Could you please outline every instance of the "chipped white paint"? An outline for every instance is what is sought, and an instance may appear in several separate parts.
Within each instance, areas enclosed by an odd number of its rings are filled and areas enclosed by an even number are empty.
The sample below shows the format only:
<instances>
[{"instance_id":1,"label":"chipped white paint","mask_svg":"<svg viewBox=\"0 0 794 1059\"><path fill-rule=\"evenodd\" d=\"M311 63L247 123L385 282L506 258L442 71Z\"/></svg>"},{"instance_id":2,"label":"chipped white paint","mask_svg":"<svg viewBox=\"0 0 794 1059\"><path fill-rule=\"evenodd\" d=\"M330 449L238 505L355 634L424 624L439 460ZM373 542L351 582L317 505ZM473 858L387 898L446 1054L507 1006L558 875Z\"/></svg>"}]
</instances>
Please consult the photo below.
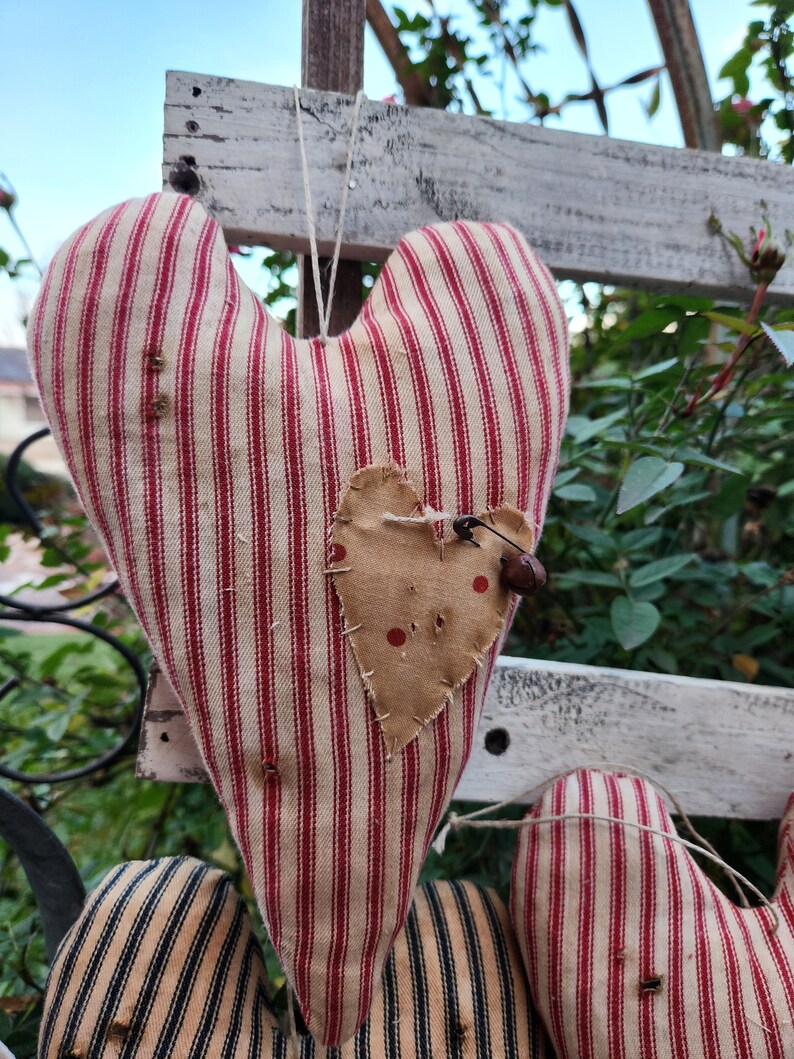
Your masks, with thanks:
<instances>
[{"instance_id":1,"label":"chipped white paint","mask_svg":"<svg viewBox=\"0 0 794 1059\"><path fill-rule=\"evenodd\" d=\"M674 792L691 814L764 819L778 818L794 785L794 690L503 657L495 667L473 753L456 792L457 798L491 802L515 796L561 770L585 764L624 764L646 771ZM179 703L165 677L160 672L151 680L137 772L141 777L175 781L206 781L206 774ZM486 749L486 736L502 728L510 740L506 751L497 756Z\"/></svg>"},{"instance_id":2,"label":"chipped white paint","mask_svg":"<svg viewBox=\"0 0 794 1059\"><path fill-rule=\"evenodd\" d=\"M749 242L749 226L759 224L765 204L776 231L784 232L794 211L794 170L754 159L722 157L708 152L659 147L444 112L367 101L361 111L345 225L343 257L383 260L404 233L420 225L457 218L510 221L524 233L558 276L742 298L753 289L747 271L707 224L712 212ZM307 252L308 241L292 89L173 71L167 78L163 172L165 186L191 187L226 231L230 243L257 243ZM338 220L352 100L334 93L303 91L302 95L305 139L321 255L331 253ZM794 258L793 254L769 291L772 298L794 302Z\"/></svg>"}]
</instances>

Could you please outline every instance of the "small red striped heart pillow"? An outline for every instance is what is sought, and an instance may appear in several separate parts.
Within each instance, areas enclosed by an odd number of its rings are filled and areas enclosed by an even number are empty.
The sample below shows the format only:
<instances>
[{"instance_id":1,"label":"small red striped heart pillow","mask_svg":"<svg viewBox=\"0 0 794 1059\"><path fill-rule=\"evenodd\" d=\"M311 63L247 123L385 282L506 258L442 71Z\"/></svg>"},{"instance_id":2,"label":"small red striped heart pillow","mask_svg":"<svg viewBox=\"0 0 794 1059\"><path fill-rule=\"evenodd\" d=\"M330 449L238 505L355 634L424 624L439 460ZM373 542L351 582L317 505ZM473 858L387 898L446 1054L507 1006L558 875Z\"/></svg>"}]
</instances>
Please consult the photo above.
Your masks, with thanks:
<instances>
[{"instance_id":1,"label":"small red striped heart pillow","mask_svg":"<svg viewBox=\"0 0 794 1059\"><path fill-rule=\"evenodd\" d=\"M515 604L500 580L501 558L516 552L494 534L478 528L475 545L451 534L452 516L473 513L528 550L539 536L555 471L568 398L566 323L553 281L520 234L505 225L456 222L408 234L391 255L353 328L328 342L292 339L240 282L230 263L221 230L199 204L184 196L160 194L114 207L78 231L56 254L28 328L31 357L43 404L89 516L102 537L121 583L182 703L243 855L264 918L311 1031L326 1045L348 1040L366 1017L387 953L406 916L425 852L470 752L488 678Z\"/></svg>"},{"instance_id":2,"label":"small red striped heart pillow","mask_svg":"<svg viewBox=\"0 0 794 1059\"><path fill-rule=\"evenodd\" d=\"M738 908L705 876L687 849L662 837L617 823L575 819L522 828L514 865L511 910L535 1001L559 1059L790 1059L794 1054L794 798L792 794L780 829L778 878L774 904L781 922L775 932L769 908ZM675 827L661 798L645 779L587 770L571 774L548 790L529 815L538 818L578 814L607 816L675 835Z\"/></svg>"}]
</instances>

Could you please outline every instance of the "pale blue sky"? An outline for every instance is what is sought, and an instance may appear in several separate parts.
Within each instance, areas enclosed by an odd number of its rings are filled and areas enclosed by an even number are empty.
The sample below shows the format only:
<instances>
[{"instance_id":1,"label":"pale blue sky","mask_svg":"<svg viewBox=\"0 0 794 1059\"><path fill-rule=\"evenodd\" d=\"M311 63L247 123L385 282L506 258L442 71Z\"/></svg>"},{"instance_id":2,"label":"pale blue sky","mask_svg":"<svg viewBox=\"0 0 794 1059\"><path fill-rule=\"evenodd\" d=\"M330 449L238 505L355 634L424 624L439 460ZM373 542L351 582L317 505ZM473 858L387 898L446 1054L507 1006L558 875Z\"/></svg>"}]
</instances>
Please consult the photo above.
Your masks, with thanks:
<instances>
[{"instance_id":1,"label":"pale blue sky","mask_svg":"<svg viewBox=\"0 0 794 1059\"><path fill-rule=\"evenodd\" d=\"M159 188L165 70L180 69L287 85L300 80L300 0L194 0L177 4L167 0L72 0L0 0L0 64L4 85L0 110L0 170L8 174L21 196L16 217L43 266L72 230L112 203ZM597 75L604 85L660 62L659 48L644 0L577 0L577 7L588 36ZM548 49L527 68L533 87L548 90L553 98L589 88L585 70L571 39L562 8L542 11L538 37ZM749 0L692 0L713 84L720 65L737 49L752 13ZM648 123L641 108L651 89L613 94L609 103L613 136L678 145L681 139L667 83L658 116ZM31 282L14 286L0 277L0 344L23 342L19 320L36 286ZM395 92L395 82L375 40L368 37L365 62L365 91L373 99ZM562 125L575 131L600 131L589 104L567 108ZM0 244L13 253L22 253L4 216L0 216ZM436 7L451 13L467 10L460 0L437 0ZM402 0L406 10L425 9L420 0ZM257 278L250 266L246 271L252 282Z\"/></svg>"}]
</instances>

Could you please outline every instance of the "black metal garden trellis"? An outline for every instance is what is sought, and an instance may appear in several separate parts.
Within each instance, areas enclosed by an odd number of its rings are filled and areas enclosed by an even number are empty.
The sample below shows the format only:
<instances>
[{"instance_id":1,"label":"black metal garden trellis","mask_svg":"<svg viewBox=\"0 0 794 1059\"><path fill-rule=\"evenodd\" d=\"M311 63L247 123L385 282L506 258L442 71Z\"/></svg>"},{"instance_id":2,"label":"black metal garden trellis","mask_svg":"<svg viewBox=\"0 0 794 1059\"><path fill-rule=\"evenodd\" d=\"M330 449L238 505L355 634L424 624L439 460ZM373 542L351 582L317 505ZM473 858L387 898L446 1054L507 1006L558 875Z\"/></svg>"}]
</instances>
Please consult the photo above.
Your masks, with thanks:
<instances>
[{"instance_id":1,"label":"black metal garden trellis","mask_svg":"<svg viewBox=\"0 0 794 1059\"><path fill-rule=\"evenodd\" d=\"M86 764L58 772L21 771L7 766L0 761L0 777L27 783L53 783L79 779L100 771L119 759L133 744L140 726L146 690L146 673L140 660L119 638L93 622L75 617L73 613L118 593L119 583L115 581L61 604L44 606L0 593L0 621L57 624L93 636L110 646L133 671L138 688L138 701L124 732L114 746ZM58 546L24 495L18 480L23 455L32 444L49 434L49 428L43 427L31 434L18 445L9 458L5 473L6 487L35 536L49 547ZM0 684L0 702L20 685L20 677L12 676ZM86 575L86 571L63 551L64 560L73 566L78 574Z\"/></svg>"}]
</instances>

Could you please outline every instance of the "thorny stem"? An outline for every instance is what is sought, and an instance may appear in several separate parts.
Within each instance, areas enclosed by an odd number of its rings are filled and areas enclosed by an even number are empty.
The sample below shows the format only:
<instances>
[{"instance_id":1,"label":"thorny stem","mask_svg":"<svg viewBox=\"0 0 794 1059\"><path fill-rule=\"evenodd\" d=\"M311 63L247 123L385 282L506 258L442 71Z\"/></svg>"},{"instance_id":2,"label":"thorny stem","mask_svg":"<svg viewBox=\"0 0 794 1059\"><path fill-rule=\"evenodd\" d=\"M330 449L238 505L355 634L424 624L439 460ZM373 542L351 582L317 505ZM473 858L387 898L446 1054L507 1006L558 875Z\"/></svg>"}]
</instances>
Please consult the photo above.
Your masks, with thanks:
<instances>
[{"instance_id":1,"label":"thorny stem","mask_svg":"<svg viewBox=\"0 0 794 1059\"><path fill-rule=\"evenodd\" d=\"M665 411L655 431L656 435L661 435L676 415L676 404L688 381L698 355L696 354L688 358L682 375L677 384L672 400L668 403Z\"/></svg>"},{"instance_id":2,"label":"thorny stem","mask_svg":"<svg viewBox=\"0 0 794 1059\"><path fill-rule=\"evenodd\" d=\"M737 363L748 347L757 336L743 333L738 338L734 351L726 365L716 374L707 392L701 395L696 392L690 399L685 409L681 414L684 418L691 416L700 405L711 399L729 384L734 374ZM751 326L756 324L769 286L769 281L760 281L757 287L746 319L746 323Z\"/></svg>"},{"instance_id":3,"label":"thorny stem","mask_svg":"<svg viewBox=\"0 0 794 1059\"><path fill-rule=\"evenodd\" d=\"M449 31L449 17L440 16L435 7L434 0L429 0L430 8L439 19L442 40L446 54L454 63L457 70L463 77L464 82L477 115L486 115L487 111L483 107L471 79L466 74L465 69L466 53L461 51L460 44L455 35Z\"/></svg>"},{"instance_id":4,"label":"thorny stem","mask_svg":"<svg viewBox=\"0 0 794 1059\"><path fill-rule=\"evenodd\" d=\"M713 636L715 637L723 633L729 628L733 621L740 613L778 589L780 589L792 583L791 574L788 570L772 584L765 587L745 600L732 610L714 632Z\"/></svg>"},{"instance_id":5,"label":"thorny stem","mask_svg":"<svg viewBox=\"0 0 794 1059\"><path fill-rule=\"evenodd\" d=\"M40 278L43 278L43 273L41 268L37 262L27 241L22 231L11 210L12 206L18 199L16 190L11 182L5 174L0 171L0 183L6 186L12 196L11 205L7 205L5 209L8 219L17 236L21 242L29 260L38 273Z\"/></svg>"},{"instance_id":6,"label":"thorny stem","mask_svg":"<svg viewBox=\"0 0 794 1059\"><path fill-rule=\"evenodd\" d=\"M708 437L704 450L704 455L710 455L715 442L718 429L725 417L727 411L744 382L752 366L747 366L730 392L725 397L718 411Z\"/></svg>"},{"instance_id":7,"label":"thorny stem","mask_svg":"<svg viewBox=\"0 0 794 1059\"><path fill-rule=\"evenodd\" d=\"M36 260L28 243L23 233L16 220L9 210L7 213L8 218L17 236L20 240L26 253L28 258L38 273L39 277L43 279L43 271Z\"/></svg>"}]
</instances>

